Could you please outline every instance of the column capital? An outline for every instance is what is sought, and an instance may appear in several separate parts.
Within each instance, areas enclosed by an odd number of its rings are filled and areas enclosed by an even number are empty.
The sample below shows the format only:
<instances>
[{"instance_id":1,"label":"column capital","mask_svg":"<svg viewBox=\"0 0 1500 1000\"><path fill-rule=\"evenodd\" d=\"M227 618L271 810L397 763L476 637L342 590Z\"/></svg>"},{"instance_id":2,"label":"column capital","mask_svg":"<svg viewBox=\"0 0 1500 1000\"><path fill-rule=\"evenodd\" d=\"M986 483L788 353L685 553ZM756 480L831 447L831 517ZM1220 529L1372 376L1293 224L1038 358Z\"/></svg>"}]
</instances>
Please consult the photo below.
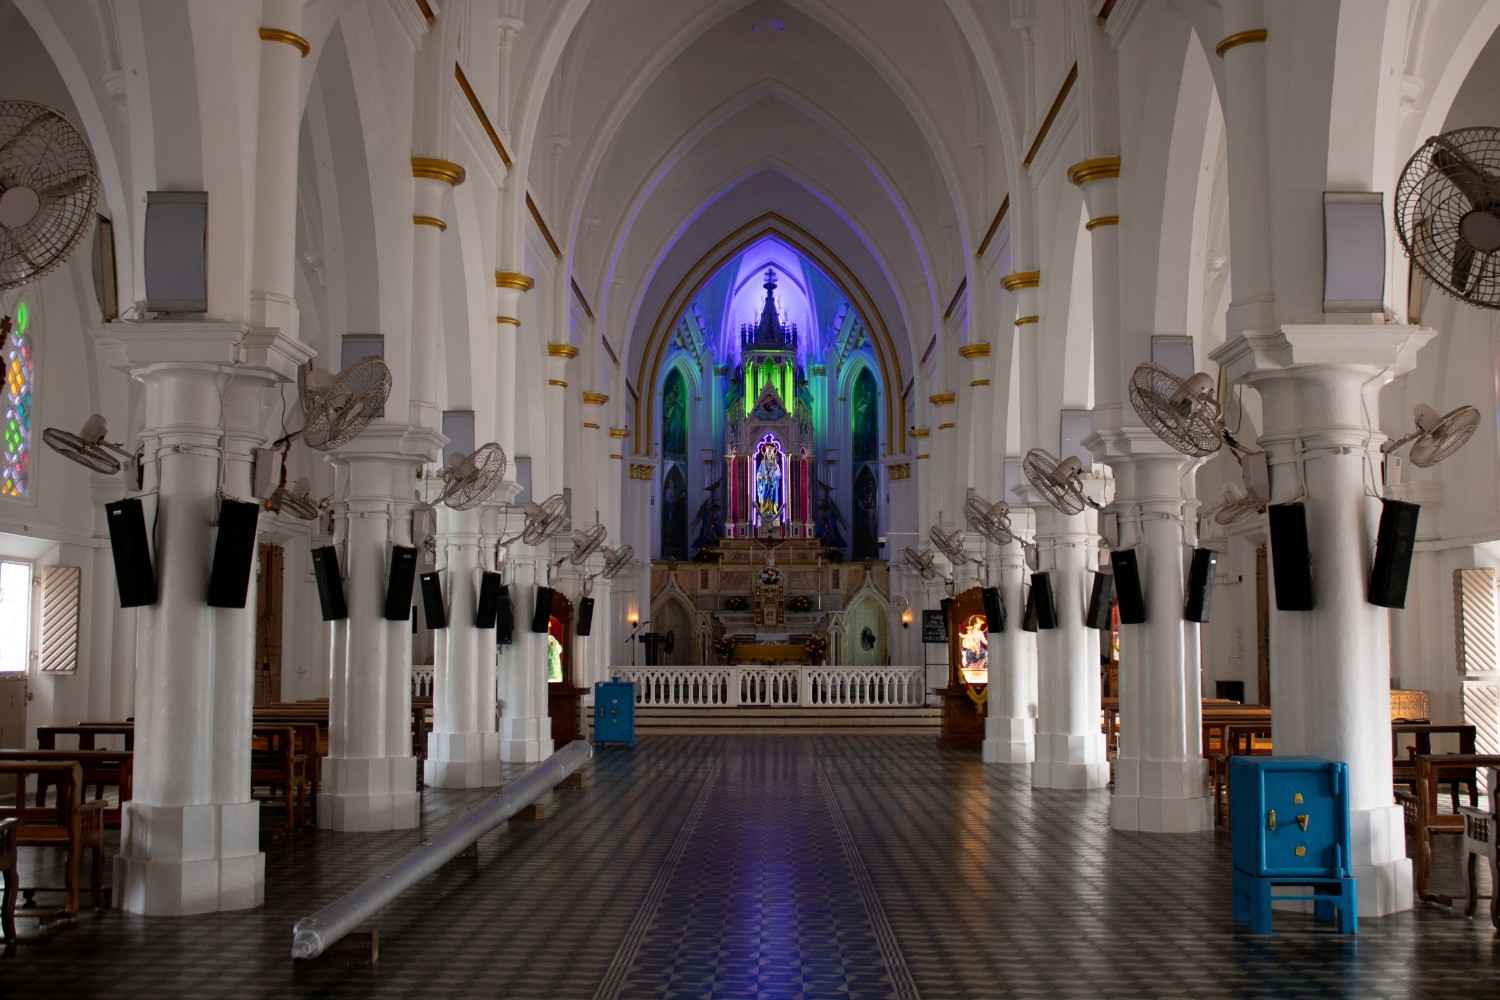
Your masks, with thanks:
<instances>
[{"instance_id":1,"label":"column capital","mask_svg":"<svg viewBox=\"0 0 1500 1000\"><path fill-rule=\"evenodd\" d=\"M1210 358L1226 370L1231 381L1254 381L1256 376L1305 374L1315 378L1319 370L1338 368L1386 374L1389 380L1414 370L1418 351L1437 333L1430 328L1408 325L1361 325L1307 324L1283 326L1279 329L1265 332L1248 331L1235 336L1210 353Z\"/></svg>"},{"instance_id":2,"label":"column capital","mask_svg":"<svg viewBox=\"0 0 1500 1000\"><path fill-rule=\"evenodd\" d=\"M240 369L259 369L265 373L289 381L295 380L298 368L312 360L317 354L309 345L276 329L259 328L240 323L209 321L158 321L109 323L96 341L102 359L113 368L131 372L162 366L222 366Z\"/></svg>"}]
</instances>

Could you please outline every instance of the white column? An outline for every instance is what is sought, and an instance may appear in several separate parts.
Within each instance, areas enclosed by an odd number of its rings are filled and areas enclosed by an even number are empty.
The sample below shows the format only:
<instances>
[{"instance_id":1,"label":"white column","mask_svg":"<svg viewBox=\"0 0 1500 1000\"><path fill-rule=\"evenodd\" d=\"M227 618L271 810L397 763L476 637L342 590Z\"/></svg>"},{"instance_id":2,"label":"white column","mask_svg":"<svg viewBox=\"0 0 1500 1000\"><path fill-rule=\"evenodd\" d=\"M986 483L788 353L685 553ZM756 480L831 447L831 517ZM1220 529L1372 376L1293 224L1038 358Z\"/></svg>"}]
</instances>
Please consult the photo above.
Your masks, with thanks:
<instances>
[{"instance_id":1,"label":"white column","mask_svg":"<svg viewBox=\"0 0 1500 1000\"><path fill-rule=\"evenodd\" d=\"M494 787L500 785L499 735L495 727L495 684L496 630L475 627L479 576L486 561L480 527L485 510L454 511L444 507L439 509L438 564L447 567L442 580L449 603L448 626L436 632L434 655L434 729L428 737L428 754L424 765L426 783L435 787L454 788Z\"/></svg>"},{"instance_id":2,"label":"white column","mask_svg":"<svg viewBox=\"0 0 1500 1000\"><path fill-rule=\"evenodd\" d=\"M1212 812L1206 792L1206 761L1202 758L1201 689L1197 657L1199 626L1182 618L1188 555L1181 479L1189 462L1141 426L1132 426L1108 436L1108 459L1119 484L1114 508L1119 514L1122 547L1136 547L1148 621L1138 625L1122 624L1120 639L1120 744L1110 822L1115 829L1178 833L1210 829Z\"/></svg>"},{"instance_id":3,"label":"white column","mask_svg":"<svg viewBox=\"0 0 1500 1000\"><path fill-rule=\"evenodd\" d=\"M1089 570L1097 564L1097 513L1090 508L1077 515L1062 515L1039 497L1029 497L1036 509L1040 569L1049 572L1057 616L1057 628L1039 630L1036 636L1039 689L1039 713L1032 781L1034 787L1076 789L1104 787L1108 784L1108 767L1101 724L1101 683L1097 634L1086 627L1083 621L1090 584Z\"/></svg>"},{"instance_id":4,"label":"white column","mask_svg":"<svg viewBox=\"0 0 1500 1000\"><path fill-rule=\"evenodd\" d=\"M441 424L440 407L436 399L437 380L436 363L438 352L432 347L443 334L441 271L442 237L449 225L444 217L444 200L449 188L464 182L465 172L463 166L441 159L418 156L411 158L414 188L412 286L412 383L410 395L410 419L415 426L437 430Z\"/></svg>"},{"instance_id":5,"label":"white column","mask_svg":"<svg viewBox=\"0 0 1500 1000\"><path fill-rule=\"evenodd\" d=\"M1372 470L1379 469L1381 437L1369 423L1378 387L1414 368L1417 352L1435 333L1410 326L1286 326L1276 332L1240 335L1213 352L1213 359L1261 392L1266 424L1260 442L1269 454L1273 502L1288 502L1304 495L1315 607L1310 612L1280 611L1273 606L1271 618L1272 702L1277 755L1309 755L1348 763L1350 775L1351 840L1361 915L1383 915L1412 907L1412 872L1406 850L1402 810L1393 803L1389 700L1389 612L1366 602L1365 591L1380 505L1370 495Z\"/></svg>"},{"instance_id":6,"label":"white column","mask_svg":"<svg viewBox=\"0 0 1500 1000\"><path fill-rule=\"evenodd\" d=\"M318 826L347 832L402 829L418 826L420 808L411 733L411 641L409 621L385 621L383 612L391 545L409 544L412 488L421 466L439 455L442 438L433 431L380 421L331 455L347 498L334 506L340 523L340 563L349 618L331 624L330 744L318 802Z\"/></svg>"},{"instance_id":7,"label":"white column","mask_svg":"<svg viewBox=\"0 0 1500 1000\"><path fill-rule=\"evenodd\" d=\"M1011 527L1016 537L1010 544L998 547L996 557L991 562L992 581L1000 589L1008 617L1005 632L990 635L990 681L988 687L986 734L983 746L983 760L988 763L1029 763L1035 760L1036 721L1032 714L1032 692L1035 685L1037 645L1036 634L1022 630L1021 623L1025 600L1023 585L1027 572L1021 538L1033 537L1036 517L1028 507L1014 506L1010 508Z\"/></svg>"},{"instance_id":8,"label":"white column","mask_svg":"<svg viewBox=\"0 0 1500 1000\"><path fill-rule=\"evenodd\" d=\"M264 896L264 856L259 849L258 804L251 799L249 783L255 613L253 588L247 589L245 608L209 608L205 599L221 485L225 496L249 496L244 441L259 422L262 391L292 377L308 352L279 333L251 333L236 323L113 324L99 348L146 386L146 419L142 436L148 469L146 509L159 595L155 604L137 610L135 714L137 729L134 799L125 805L120 850L114 866L114 898L120 908L147 915L178 915L259 906Z\"/></svg>"},{"instance_id":9,"label":"white column","mask_svg":"<svg viewBox=\"0 0 1500 1000\"><path fill-rule=\"evenodd\" d=\"M529 630L535 606L537 586L546 584L547 555L545 547L535 548L518 543L512 545L504 569L511 590L516 625L511 643L501 647L499 673L501 695L500 746L501 759L507 762L530 763L546 759L553 751L547 696L547 635ZM507 517L516 523L507 534L520 530L519 513Z\"/></svg>"},{"instance_id":10,"label":"white column","mask_svg":"<svg viewBox=\"0 0 1500 1000\"><path fill-rule=\"evenodd\" d=\"M294 285L298 135L303 105L302 72L311 46L301 35L305 0L264 0L260 57L254 237L250 300L250 320L258 326L277 328L293 339L299 335L299 316Z\"/></svg>"}]
</instances>

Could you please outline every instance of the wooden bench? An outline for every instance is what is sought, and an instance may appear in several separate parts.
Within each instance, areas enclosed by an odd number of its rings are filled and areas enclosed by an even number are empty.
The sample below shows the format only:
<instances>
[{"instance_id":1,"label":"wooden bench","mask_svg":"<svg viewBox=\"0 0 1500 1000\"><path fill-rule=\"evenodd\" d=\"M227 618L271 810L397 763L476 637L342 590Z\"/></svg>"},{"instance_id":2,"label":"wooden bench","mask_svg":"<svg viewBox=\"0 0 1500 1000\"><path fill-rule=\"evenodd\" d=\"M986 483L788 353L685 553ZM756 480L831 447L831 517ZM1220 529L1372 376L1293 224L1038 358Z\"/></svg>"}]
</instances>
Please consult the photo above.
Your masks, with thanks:
<instances>
[{"instance_id":1,"label":"wooden bench","mask_svg":"<svg viewBox=\"0 0 1500 1000\"><path fill-rule=\"evenodd\" d=\"M0 760L0 774L14 775L17 780L17 797L15 806L0 806L0 819L13 818L17 820L17 846L56 848L64 850L66 878L64 907L61 911L25 912L24 916L46 919L60 915L72 916L79 911L80 871L84 850L92 851L91 884L94 906L102 905L103 803L83 801L83 771L80 763L68 761ZM57 805L49 807L27 807L24 802L25 781L32 775L58 787ZM22 889L29 907L37 888Z\"/></svg>"},{"instance_id":2,"label":"wooden bench","mask_svg":"<svg viewBox=\"0 0 1500 1000\"><path fill-rule=\"evenodd\" d=\"M1228 782L1231 758L1240 755L1266 756L1273 752L1272 725L1268 721L1225 726L1221 739L1220 752L1209 758L1211 784L1216 826L1227 831L1230 827Z\"/></svg>"},{"instance_id":3,"label":"wooden bench","mask_svg":"<svg viewBox=\"0 0 1500 1000\"><path fill-rule=\"evenodd\" d=\"M305 757L296 752L296 729L292 726L254 725L252 729L251 780L252 797L256 787L266 787L274 799L278 798L282 801L285 812L284 832L291 833L296 829L300 803L306 783Z\"/></svg>"},{"instance_id":4,"label":"wooden bench","mask_svg":"<svg viewBox=\"0 0 1500 1000\"><path fill-rule=\"evenodd\" d=\"M103 821L107 827L120 828L124 803L131 800L133 792L133 752L120 750L0 750L0 761L76 762L81 766L83 777L83 797L85 801L98 802L103 808ZM54 780L38 778L33 804L39 808L46 806L50 790L55 787ZM105 801L104 790L107 786L117 789L117 800L114 806ZM87 798L90 788L94 791L93 799ZM23 790L18 786L18 805Z\"/></svg>"},{"instance_id":5,"label":"wooden bench","mask_svg":"<svg viewBox=\"0 0 1500 1000\"><path fill-rule=\"evenodd\" d=\"M1489 768L1488 775L1490 807L1488 813L1476 807L1460 807L1459 811L1464 820L1464 845L1468 893L1467 916L1473 917L1477 911L1478 893L1477 866L1481 859L1488 864L1491 884L1490 917L1494 927L1500 931L1500 768Z\"/></svg>"},{"instance_id":6,"label":"wooden bench","mask_svg":"<svg viewBox=\"0 0 1500 1000\"><path fill-rule=\"evenodd\" d=\"M1457 754L1472 755L1476 753L1476 729L1474 725L1457 723L1435 724L1424 721L1397 721L1392 723L1393 780L1395 784L1407 786L1415 790L1416 770L1413 762L1416 756L1433 756L1432 736L1457 736ZM1452 806L1455 812L1459 809L1460 786L1467 785L1469 792L1469 806L1477 806L1477 768L1466 772L1458 771L1451 774L1452 780L1447 783L1450 790ZM1398 749L1401 736L1412 736L1415 745L1407 747L1407 754L1404 758Z\"/></svg>"},{"instance_id":7,"label":"wooden bench","mask_svg":"<svg viewBox=\"0 0 1500 1000\"><path fill-rule=\"evenodd\" d=\"M18 820L13 817L0 820L0 875L3 879L3 894L0 898L0 932L7 943L17 938L14 920L19 881L18 866Z\"/></svg>"},{"instance_id":8,"label":"wooden bench","mask_svg":"<svg viewBox=\"0 0 1500 1000\"><path fill-rule=\"evenodd\" d=\"M1416 769L1415 790L1399 789L1395 794L1404 811L1409 839L1414 837L1416 851L1414 880L1417 898L1450 906L1453 898L1430 890L1433 838L1440 835L1461 836L1465 831L1465 817L1460 814L1441 814L1438 809L1438 785L1449 775L1462 773L1480 767L1500 767L1500 756L1471 755L1418 755L1414 760Z\"/></svg>"}]
</instances>

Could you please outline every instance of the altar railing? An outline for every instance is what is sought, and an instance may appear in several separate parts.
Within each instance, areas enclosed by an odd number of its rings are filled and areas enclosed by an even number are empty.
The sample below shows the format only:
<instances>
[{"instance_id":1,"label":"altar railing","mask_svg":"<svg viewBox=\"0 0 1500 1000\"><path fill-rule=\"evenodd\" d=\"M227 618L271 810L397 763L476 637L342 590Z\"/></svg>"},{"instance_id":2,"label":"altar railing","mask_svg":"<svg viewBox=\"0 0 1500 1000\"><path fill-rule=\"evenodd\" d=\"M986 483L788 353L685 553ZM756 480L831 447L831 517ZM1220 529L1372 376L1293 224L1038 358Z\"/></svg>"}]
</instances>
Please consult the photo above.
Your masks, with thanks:
<instances>
[{"instance_id":1,"label":"altar railing","mask_svg":"<svg viewBox=\"0 0 1500 1000\"><path fill-rule=\"evenodd\" d=\"M611 673L615 679L635 683L637 705L644 707L727 708L747 706L856 707L915 706L924 704L925 668L912 666L684 666L614 667Z\"/></svg>"}]
</instances>

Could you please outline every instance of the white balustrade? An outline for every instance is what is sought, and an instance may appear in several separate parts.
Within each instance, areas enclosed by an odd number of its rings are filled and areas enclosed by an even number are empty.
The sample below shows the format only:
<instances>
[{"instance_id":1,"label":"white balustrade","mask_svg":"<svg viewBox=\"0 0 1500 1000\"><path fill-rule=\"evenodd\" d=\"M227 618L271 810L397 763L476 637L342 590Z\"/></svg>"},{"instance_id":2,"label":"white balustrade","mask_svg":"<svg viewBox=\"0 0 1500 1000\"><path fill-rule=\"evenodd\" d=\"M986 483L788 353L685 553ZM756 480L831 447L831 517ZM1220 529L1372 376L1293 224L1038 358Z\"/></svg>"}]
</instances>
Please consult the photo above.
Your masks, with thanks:
<instances>
[{"instance_id":1,"label":"white balustrade","mask_svg":"<svg viewBox=\"0 0 1500 1000\"><path fill-rule=\"evenodd\" d=\"M635 683L637 704L643 707L727 708L748 706L857 707L914 706L924 705L925 668L912 666L745 666L693 666L613 667L613 679Z\"/></svg>"},{"instance_id":2,"label":"white balustrade","mask_svg":"<svg viewBox=\"0 0 1500 1000\"><path fill-rule=\"evenodd\" d=\"M412 669L412 698L432 698L434 693L434 667L414 665Z\"/></svg>"}]
</instances>

